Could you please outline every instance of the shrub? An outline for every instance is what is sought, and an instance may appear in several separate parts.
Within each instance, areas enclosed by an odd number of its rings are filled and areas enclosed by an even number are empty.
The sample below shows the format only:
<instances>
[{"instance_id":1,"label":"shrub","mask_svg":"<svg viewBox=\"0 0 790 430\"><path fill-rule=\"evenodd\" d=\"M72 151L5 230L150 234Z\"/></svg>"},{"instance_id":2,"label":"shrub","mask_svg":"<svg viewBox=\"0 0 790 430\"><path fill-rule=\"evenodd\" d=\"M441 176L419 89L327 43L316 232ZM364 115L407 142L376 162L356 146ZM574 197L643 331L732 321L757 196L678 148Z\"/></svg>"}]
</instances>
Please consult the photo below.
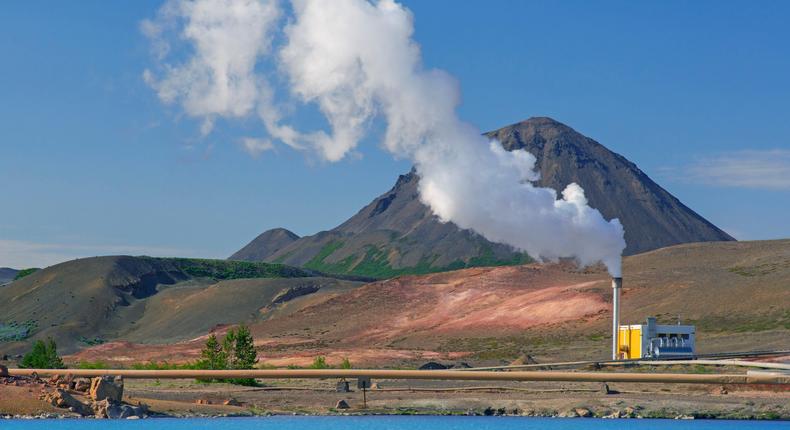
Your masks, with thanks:
<instances>
[{"instance_id":1,"label":"shrub","mask_svg":"<svg viewBox=\"0 0 790 430\"><path fill-rule=\"evenodd\" d=\"M328 365L324 356L316 356L314 360L310 367L312 369L327 369L331 367Z\"/></svg>"},{"instance_id":2,"label":"shrub","mask_svg":"<svg viewBox=\"0 0 790 430\"><path fill-rule=\"evenodd\" d=\"M352 367L352 365L350 361L346 356L341 363L340 368L343 369L351 369Z\"/></svg>"},{"instance_id":3,"label":"shrub","mask_svg":"<svg viewBox=\"0 0 790 430\"><path fill-rule=\"evenodd\" d=\"M54 369L62 369L66 368L61 358L57 352L57 347L54 339L49 338L46 344L43 340L38 340L35 342L31 351L23 357L21 366L25 368Z\"/></svg>"},{"instance_id":4,"label":"shrub","mask_svg":"<svg viewBox=\"0 0 790 430\"><path fill-rule=\"evenodd\" d=\"M26 268L28 269L23 269L17 272L17 273L13 280L15 281L23 278L41 269L37 268Z\"/></svg>"}]
</instances>

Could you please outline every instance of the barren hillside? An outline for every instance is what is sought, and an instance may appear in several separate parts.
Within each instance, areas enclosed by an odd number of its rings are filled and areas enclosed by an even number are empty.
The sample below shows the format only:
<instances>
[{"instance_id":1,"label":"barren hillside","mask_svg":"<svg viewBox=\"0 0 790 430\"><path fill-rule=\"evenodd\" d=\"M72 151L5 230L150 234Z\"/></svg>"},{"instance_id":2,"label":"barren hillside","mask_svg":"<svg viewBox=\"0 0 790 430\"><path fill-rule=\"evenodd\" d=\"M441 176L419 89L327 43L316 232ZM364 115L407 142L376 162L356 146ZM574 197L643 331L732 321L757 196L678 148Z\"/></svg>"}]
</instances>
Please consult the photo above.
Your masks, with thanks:
<instances>
[{"instance_id":1,"label":"barren hillside","mask_svg":"<svg viewBox=\"0 0 790 430\"><path fill-rule=\"evenodd\" d=\"M418 276L406 276L322 295L305 295L288 303L264 320L257 319L252 326L263 361L273 365L308 364L316 355L325 355L334 363L350 356L352 362L370 364L412 365L428 359L468 361L477 364L506 363L527 353L542 361L570 358L606 358L609 350L610 304L610 279L602 269L578 270L569 264L533 265L472 269ZM700 352L790 348L790 240L745 242L725 242L679 245L624 259L623 323L638 323L651 314L668 323L681 320L697 324ZM136 356L152 359L159 357L194 359L202 339L173 346L161 346L126 344L108 345L86 350L77 357L93 359Z\"/></svg>"}]
</instances>

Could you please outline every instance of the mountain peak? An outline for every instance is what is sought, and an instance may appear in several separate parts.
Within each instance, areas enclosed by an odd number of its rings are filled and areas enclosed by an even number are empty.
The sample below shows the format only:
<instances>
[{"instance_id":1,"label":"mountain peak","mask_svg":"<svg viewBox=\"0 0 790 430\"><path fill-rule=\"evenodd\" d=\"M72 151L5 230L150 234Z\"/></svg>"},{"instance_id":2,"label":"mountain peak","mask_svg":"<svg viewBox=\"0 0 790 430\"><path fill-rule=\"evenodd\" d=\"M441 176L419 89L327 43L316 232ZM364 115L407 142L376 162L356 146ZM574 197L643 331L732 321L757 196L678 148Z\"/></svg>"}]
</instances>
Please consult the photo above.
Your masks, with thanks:
<instances>
[{"instance_id":1,"label":"mountain peak","mask_svg":"<svg viewBox=\"0 0 790 430\"><path fill-rule=\"evenodd\" d=\"M598 209L607 220L618 218L625 228L626 247L624 255L631 255L666 246L690 242L734 240L730 236L693 211L657 184L629 160L562 123L547 117L535 117L485 134L488 138L497 139L508 151L523 149L536 157L536 168L541 176L535 185L551 188L559 192L571 183L578 183L584 190L591 207Z\"/></svg>"},{"instance_id":2,"label":"mountain peak","mask_svg":"<svg viewBox=\"0 0 790 430\"><path fill-rule=\"evenodd\" d=\"M520 125L530 125L543 126L547 125L552 126L563 126L567 127L566 125L550 117L542 116L538 116L534 117L531 117L527 119L510 125L505 127L510 127Z\"/></svg>"},{"instance_id":3,"label":"mountain peak","mask_svg":"<svg viewBox=\"0 0 790 430\"><path fill-rule=\"evenodd\" d=\"M300 238L298 235L284 228L275 228L263 232L243 248L232 255L229 259L236 260L261 261Z\"/></svg>"}]
</instances>

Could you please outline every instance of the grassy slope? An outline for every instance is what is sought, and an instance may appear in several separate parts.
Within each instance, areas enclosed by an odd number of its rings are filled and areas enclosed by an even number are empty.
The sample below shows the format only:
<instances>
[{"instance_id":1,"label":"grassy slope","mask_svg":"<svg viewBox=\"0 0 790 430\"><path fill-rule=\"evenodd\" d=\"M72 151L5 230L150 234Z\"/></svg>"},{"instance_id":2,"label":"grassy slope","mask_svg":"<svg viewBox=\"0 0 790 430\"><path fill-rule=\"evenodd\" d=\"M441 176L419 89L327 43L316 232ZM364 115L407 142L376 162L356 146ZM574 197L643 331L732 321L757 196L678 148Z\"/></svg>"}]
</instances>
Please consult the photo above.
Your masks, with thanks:
<instances>
[{"instance_id":1,"label":"grassy slope","mask_svg":"<svg viewBox=\"0 0 790 430\"><path fill-rule=\"evenodd\" d=\"M388 257L389 253L394 251L388 247L368 245L365 249L364 255L353 254L338 262L326 262L328 257L343 247L344 243L338 239L328 243L309 261L303 266L306 268L332 274L349 274L380 279L385 279L397 276L443 272L473 267L482 267L503 266L525 264L532 261L526 253L520 254L512 259L506 260L496 258L490 248L483 249L480 255L472 258L468 261L456 260L447 265L437 267L433 265L439 256L424 257L414 266L394 268L389 264Z\"/></svg>"},{"instance_id":2,"label":"grassy slope","mask_svg":"<svg viewBox=\"0 0 790 430\"><path fill-rule=\"evenodd\" d=\"M170 258L138 257L138 258L170 263L189 276L199 278L211 278L217 280L264 278L291 278L312 276L307 271L294 267L276 263L253 262L209 259L183 258Z\"/></svg>"}]
</instances>

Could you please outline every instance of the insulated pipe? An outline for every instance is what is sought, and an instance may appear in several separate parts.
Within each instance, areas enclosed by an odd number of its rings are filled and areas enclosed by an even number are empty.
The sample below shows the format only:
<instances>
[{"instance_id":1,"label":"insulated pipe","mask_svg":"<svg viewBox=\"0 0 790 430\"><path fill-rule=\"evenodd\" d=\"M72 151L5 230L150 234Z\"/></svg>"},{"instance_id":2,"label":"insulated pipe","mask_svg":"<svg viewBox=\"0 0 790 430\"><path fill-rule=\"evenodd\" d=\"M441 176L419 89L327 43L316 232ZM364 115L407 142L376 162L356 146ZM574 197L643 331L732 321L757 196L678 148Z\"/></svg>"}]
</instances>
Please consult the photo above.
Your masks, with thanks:
<instances>
[{"instance_id":1,"label":"insulated pipe","mask_svg":"<svg viewBox=\"0 0 790 430\"><path fill-rule=\"evenodd\" d=\"M612 340L612 360L618 360L618 337L620 322L620 295L622 284L622 277L612 277L613 303Z\"/></svg>"},{"instance_id":2,"label":"insulated pipe","mask_svg":"<svg viewBox=\"0 0 790 430\"><path fill-rule=\"evenodd\" d=\"M693 374L657 373L591 372L531 371L496 372L492 371L412 370L323 369L243 370L141 370L119 369L17 369L7 369L9 376L31 376L35 374L41 377L56 375L71 375L75 377L120 376L131 379L191 379L195 378L214 379L250 378L263 379L316 379L339 378L353 379L363 377L378 379L421 380L515 381L591 382L691 383L708 384L771 384L790 385L790 376L767 374L752 375L742 374Z\"/></svg>"}]
</instances>

